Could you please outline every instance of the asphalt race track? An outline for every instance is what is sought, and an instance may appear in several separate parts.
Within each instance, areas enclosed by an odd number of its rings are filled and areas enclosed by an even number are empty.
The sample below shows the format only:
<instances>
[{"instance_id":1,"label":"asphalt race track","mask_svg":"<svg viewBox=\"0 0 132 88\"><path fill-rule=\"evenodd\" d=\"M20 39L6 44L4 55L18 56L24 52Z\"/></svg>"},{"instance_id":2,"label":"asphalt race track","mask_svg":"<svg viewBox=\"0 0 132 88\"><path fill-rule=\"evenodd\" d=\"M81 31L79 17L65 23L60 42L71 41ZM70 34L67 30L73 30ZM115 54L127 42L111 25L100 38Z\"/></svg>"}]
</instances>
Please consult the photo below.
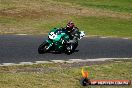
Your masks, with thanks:
<instances>
[{"instance_id":1,"label":"asphalt race track","mask_svg":"<svg viewBox=\"0 0 132 88\"><path fill-rule=\"evenodd\" d=\"M77 49L78 51L70 55L67 55L63 53L61 54L45 53L47 54L38 54L37 50L39 45L47 38L45 36L41 36L23 35L0 35L0 63L13 63L26 62L30 62L50 60L60 60L77 59L90 59L107 58L132 58L132 40L130 39L112 38L105 38L93 37L83 38L81 41L80 39L79 45Z\"/></svg>"}]
</instances>

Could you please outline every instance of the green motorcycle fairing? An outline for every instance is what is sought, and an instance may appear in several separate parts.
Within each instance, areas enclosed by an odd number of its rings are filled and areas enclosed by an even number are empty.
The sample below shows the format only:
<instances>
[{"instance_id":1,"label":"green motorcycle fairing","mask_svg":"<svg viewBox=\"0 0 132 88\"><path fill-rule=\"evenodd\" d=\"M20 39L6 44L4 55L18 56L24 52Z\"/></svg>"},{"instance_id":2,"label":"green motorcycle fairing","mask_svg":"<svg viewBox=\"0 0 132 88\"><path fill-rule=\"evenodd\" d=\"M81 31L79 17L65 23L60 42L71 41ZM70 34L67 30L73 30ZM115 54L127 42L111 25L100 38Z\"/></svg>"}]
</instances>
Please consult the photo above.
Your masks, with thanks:
<instances>
[{"instance_id":1,"label":"green motorcycle fairing","mask_svg":"<svg viewBox=\"0 0 132 88\"><path fill-rule=\"evenodd\" d=\"M45 40L49 43L49 47L51 47L54 43L55 47L54 45L55 50L61 50L63 46L64 41L68 41L69 40L69 36L63 31L59 30L56 28L55 28L51 30L48 35L49 39L47 40Z\"/></svg>"}]
</instances>

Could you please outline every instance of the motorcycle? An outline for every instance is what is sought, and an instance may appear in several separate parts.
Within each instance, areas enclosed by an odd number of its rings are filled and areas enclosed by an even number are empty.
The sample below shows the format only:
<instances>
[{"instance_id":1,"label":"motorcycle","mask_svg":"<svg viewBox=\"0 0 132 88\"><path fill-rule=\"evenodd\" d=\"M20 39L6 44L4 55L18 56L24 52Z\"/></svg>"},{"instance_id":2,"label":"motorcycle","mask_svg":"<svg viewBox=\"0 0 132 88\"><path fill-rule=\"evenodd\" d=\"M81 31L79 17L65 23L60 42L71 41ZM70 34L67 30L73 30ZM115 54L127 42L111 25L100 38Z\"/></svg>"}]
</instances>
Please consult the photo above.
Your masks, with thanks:
<instances>
[{"instance_id":1,"label":"motorcycle","mask_svg":"<svg viewBox=\"0 0 132 88\"><path fill-rule=\"evenodd\" d=\"M56 28L54 28L49 32L48 37L48 39L41 44L38 49L38 53L41 54L52 51L58 52L62 53L60 52L63 52L69 55L73 53L77 47L78 45L78 40L80 40L83 36L84 38L84 34L85 35L83 31L80 32L79 38L76 38L76 40L70 40L69 36L65 33L65 31L60 30Z\"/></svg>"}]
</instances>

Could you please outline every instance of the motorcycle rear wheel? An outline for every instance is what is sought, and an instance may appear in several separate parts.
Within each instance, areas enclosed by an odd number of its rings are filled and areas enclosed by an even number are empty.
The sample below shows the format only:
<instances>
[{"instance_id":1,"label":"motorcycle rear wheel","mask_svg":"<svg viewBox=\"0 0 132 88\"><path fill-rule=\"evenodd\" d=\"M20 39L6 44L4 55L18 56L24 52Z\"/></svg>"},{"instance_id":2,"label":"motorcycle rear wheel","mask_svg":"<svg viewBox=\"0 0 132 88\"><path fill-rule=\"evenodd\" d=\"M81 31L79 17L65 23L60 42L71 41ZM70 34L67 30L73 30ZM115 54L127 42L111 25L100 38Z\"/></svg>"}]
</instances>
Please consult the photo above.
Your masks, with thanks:
<instances>
[{"instance_id":1,"label":"motorcycle rear wheel","mask_svg":"<svg viewBox=\"0 0 132 88\"><path fill-rule=\"evenodd\" d=\"M64 52L68 55L72 54L73 52L73 48L72 50L73 47L71 43L70 45L66 47L66 52Z\"/></svg>"},{"instance_id":2,"label":"motorcycle rear wheel","mask_svg":"<svg viewBox=\"0 0 132 88\"><path fill-rule=\"evenodd\" d=\"M76 42L73 47L73 51L75 51L78 46L78 42Z\"/></svg>"}]
</instances>

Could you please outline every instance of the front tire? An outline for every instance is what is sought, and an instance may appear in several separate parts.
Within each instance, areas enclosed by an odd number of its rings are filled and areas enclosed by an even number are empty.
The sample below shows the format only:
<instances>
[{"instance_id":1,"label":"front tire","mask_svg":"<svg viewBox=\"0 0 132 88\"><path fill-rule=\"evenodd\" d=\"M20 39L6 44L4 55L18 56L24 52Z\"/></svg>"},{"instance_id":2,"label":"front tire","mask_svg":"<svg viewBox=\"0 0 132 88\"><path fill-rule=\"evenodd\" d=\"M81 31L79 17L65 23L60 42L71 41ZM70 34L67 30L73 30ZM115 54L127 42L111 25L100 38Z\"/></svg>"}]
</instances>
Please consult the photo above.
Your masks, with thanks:
<instances>
[{"instance_id":1,"label":"front tire","mask_svg":"<svg viewBox=\"0 0 132 88\"><path fill-rule=\"evenodd\" d=\"M47 53L45 52L49 51L49 47L48 49L49 43L45 42L44 42L39 46L38 51L38 53L40 54Z\"/></svg>"}]
</instances>

